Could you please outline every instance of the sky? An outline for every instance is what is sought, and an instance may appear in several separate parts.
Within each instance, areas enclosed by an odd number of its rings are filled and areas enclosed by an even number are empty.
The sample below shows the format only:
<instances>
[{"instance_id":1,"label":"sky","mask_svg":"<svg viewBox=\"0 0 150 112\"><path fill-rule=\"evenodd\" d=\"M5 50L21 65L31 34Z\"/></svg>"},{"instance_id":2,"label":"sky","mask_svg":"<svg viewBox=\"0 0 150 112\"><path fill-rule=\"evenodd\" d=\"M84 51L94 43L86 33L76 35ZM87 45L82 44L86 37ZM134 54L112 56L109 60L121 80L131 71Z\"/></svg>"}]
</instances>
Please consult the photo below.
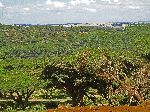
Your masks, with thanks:
<instances>
[{"instance_id":1,"label":"sky","mask_svg":"<svg viewBox=\"0 0 150 112\"><path fill-rule=\"evenodd\" d=\"M9 24L50 24L71 23L92 23L111 22L127 22L146 21L150 21L150 0L0 0L0 23Z\"/></svg>"}]
</instances>

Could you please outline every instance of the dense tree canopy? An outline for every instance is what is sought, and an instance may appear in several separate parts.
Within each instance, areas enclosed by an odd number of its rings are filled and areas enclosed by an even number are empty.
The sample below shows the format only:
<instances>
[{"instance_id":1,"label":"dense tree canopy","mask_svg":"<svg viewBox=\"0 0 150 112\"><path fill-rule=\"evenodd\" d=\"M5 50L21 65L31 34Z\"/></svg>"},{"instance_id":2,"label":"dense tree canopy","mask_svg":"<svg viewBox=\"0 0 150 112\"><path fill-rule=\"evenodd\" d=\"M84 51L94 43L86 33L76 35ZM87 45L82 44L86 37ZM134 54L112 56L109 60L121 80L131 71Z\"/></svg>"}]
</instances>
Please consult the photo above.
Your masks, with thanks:
<instances>
[{"instance_id":1,"label":"dense tree canopy","mask_svg":"<svg viewBox=\"0 0 150 112\"><path fill-rule=\"evenodd\" d=\"M144 100L149 99L150 69L150 24L130 25L123 30L111 29L105 29L93 27L74 27L68 28L62 27L40 26L34 26L26 27L22 26L0 25L0 26L0 96L5 94L17 102L24 110L27 105L29 97L36 91L40 89L44 89L47 90L51 88L58 89L65 91L72 101L73 106L81 105L85 104L84 98L86 97L96 104L102 102L97 102L96 95L100 95L112 105L131 104L131 102L138 104ZM96 92L91 94L91 89Z\"/></svg>"}]
</instances>

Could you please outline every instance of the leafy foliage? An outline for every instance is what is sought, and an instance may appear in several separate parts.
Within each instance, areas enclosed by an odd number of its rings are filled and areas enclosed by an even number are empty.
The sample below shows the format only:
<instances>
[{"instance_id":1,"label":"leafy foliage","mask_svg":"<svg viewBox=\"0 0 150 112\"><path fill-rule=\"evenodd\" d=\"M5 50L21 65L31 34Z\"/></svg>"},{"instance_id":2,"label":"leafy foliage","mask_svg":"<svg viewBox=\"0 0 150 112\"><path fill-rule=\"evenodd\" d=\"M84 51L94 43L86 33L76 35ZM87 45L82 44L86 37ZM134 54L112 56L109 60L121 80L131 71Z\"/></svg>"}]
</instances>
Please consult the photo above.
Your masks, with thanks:
<instances>
[{"instance_id":1,"label":"leafy foliage","mask_svg":"<svg viewBox=\"0 0 150 112\"><path fill-rule=\"evenodd\" d=\"M62 27L40 26L29 26L31 27L18 26L4 25L0 24L0 90L1 96L8 96L15 100L24 109L27 105L29 97L37 90L50 88L59 89L66 92L68 96L72 99L72 104L73 106L86 104L84 100L87 99L91 101L96 105L98 101L96 95L100 95L100 98L105 99L110 105L130 104L135 103L136 105L149 98L149 93L150 61L150 24L130 25L123 30L111 29L102 29L94 27L74 27L68 28ZM89 91L90 89L95 90L95 94ZM103 105L101 101L98 102ZM115 101L121 102L119 104Z\"/></svg>"}]
</instances>

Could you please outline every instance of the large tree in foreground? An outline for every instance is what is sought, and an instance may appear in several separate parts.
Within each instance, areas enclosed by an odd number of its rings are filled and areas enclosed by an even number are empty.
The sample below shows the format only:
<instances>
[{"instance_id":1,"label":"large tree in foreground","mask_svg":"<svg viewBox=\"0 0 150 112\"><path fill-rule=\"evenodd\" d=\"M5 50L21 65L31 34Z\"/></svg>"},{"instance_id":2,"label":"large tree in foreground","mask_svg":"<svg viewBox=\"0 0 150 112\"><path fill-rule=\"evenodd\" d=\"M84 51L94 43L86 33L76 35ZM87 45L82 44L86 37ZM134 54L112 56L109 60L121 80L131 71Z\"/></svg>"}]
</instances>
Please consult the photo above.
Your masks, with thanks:
<instances>
[{"instance_id":1,"label":"large tree in foreground","mask_svg":"<svg viewBox=\"0 0 150 112\"><path fill-rule=\"evenodd\" d=\"M96 60L94 60L93 56L90 51L86 50L80 53L75 56L75 55L70 56L63 60L62 59L60 63L53 63L46 66L44 70L42 76L41 74L42 79L47 80L49 80L50 83L47 85L47 89L53 87L65 90L72 100L72 104L73 106L82 105L84 96L86 96L88 99L93 101L94 102L96 101L96 97L93 95L91 95L89 96L88 92L90 88L97 89L102 96L108 100L109 100L109 92L108 88L109 88L111 82L109 80L105 80L101 77L95 73L97 64Z\"/></svg>"},{"instance_id":2,"label":"large tree in foreground","mask_svg":"<svg viewBox=\"0 0 150 112\"><path fill-rule=\"evenodd\" d=\"M103 96L109 103L113 105L114 102L113 97L115 95L121 95L125 97L124 103L122 104L131 104L131 102L135 102L134 106L142 102L144 95L145 97L149 90L149 63L140 61L130 61L126 59L122 58L115 60L117 59L111 59L106 53L99 51L95 51L85 50L78 54L74 54L73 56L68 56L65 60L65 58L61 59L61 62L57 62L47 65L43 71L43 74L41 75L42 79L47 80L51 81L50 82L47 86L47 88L56 87L54 88L62 89L66 90L66 91L70 97L71 97L73 106L75 106L79 104L83 104L83 97L86 96L91 100L94 102L95 100L94 94L93 97L88 96L88 92L89 88L95 89L97 90L99 95ZM120 97L119 101L123 100Z\"/></svg>"}]
</instances>

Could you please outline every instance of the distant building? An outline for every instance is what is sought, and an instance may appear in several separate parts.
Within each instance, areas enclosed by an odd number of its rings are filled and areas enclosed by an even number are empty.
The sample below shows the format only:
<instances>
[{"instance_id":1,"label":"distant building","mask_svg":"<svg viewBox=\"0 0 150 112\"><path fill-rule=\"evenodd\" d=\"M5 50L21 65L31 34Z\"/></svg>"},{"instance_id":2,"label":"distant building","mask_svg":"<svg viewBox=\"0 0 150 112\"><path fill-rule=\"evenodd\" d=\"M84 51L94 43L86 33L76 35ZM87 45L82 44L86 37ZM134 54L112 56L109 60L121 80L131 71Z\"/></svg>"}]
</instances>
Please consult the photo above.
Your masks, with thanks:
<instances>
[{"instance_id":1,"label":"distant building","mask_svg":"<svg viewBox=\"0 0 150 112\"><path fill-rule=\"evenodd\" d=\"M23 26L27 27L32 26L46 26L44 25L49 26L55 26L70 27L78 27L83 26L87 27L85 26L90 27L104 28L108 29L113 28L122 28L123 26L123 28L129 25L129 24L132 25L137 24L134 22L135 23L127 22L110 22L106 23L73 23L59 24L47 24L43 25L37 24L38 25L26 24L14 24L14 26ZM150 21L148 22L143 22L146 23L150 23ZM136 23L139 24L139 22ZM141 23L143 23L142 21Z\"/></svg>"},{"instance_id":2,"label":"distant building","mask_svg":"<svg viewBox=\"0 0 150 112\"><path fill-rule=\"evenodd\" d=\"M150 24L150 21L140 21L137 23L144 24Z\"/></svg>"},{"instance_id":3,"label":"distant building","mask_svg":"<svg viewBox=\"0 0 150 112\"><path fill-rule=\"evenodd\" d=\"M83 23L67 23L62 26L67 27L72 27L79 26L81 26L79 25Z\"/></svg>"}]
</instances>

